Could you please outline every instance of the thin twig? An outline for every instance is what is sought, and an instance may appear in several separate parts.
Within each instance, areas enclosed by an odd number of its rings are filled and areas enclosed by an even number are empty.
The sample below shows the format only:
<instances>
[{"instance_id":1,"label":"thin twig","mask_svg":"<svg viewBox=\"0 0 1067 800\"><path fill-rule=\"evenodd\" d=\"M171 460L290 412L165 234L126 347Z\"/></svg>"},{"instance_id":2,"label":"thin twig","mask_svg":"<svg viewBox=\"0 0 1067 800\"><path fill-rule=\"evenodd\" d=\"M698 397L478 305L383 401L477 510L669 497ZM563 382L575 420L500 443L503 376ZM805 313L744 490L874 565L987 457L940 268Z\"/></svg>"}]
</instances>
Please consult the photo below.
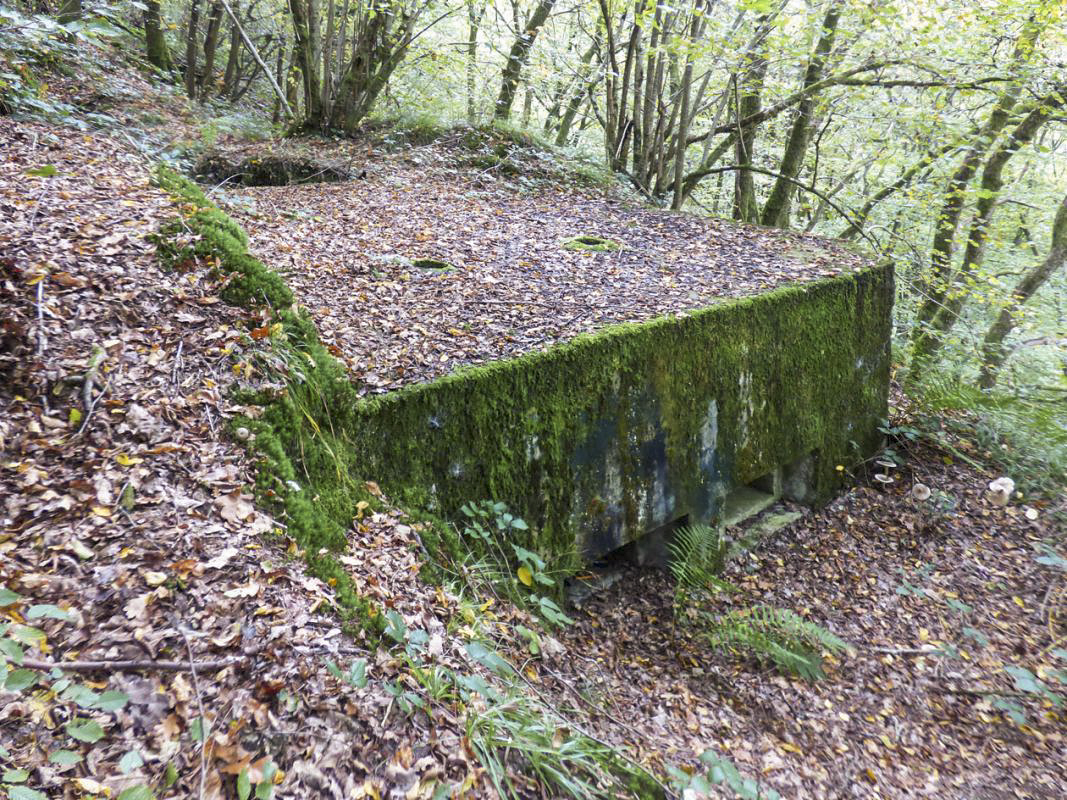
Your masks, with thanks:
<instances>
[{"instance_id":1,"label":"thin twig","mask_svg":"<svg viewBox=\"0 0 1067 800\"><path fill-rule=\"evenodd\" d=\"M86 428L97 405L102 398L106 393L112 380L110 375L101 390L92 401L89 407L81 426L75 435L81 435Z\"/></svg>"},{"instance_id":2,"label":"thin twig","mask_svg":"<svg viewBox=\"0 0 1067 800\"><path fill-rule=\"evenodd\" d=\"M43 300L44 286L46 279L43 276L37 285L37 296L36 303L38 323L37 328L37 357L40 358L43 354L45 347L45 336L43 326Z\"/></svg>"},{"instance_id":3,"label":"thin twig","mask_svg":"<svg viewBox=\"0 0 1067 800\"><path fill-rule=\"evenodd\" d=\"M206 784L206 747L208 732L207 722L203 705L191 644L187 634L181 625L174 625L183 638L186 645L193 688L196 697L200 718L201 747L200 754L200 777L199 800L204 800Z\"/></svg>"},{"instance_id":4,"label":"thin twig","mask_svg":"<svg viewBox=\"0 0 1067 800\"><path fill-rule=\"evenodd\" d=\"M203 671L214 671L239 664L250 658L250 654L194 663L163 660L142 659L138 660L112 660L54 661L23 659L20 666L31 669L45 670L58 669L73 672L91 672L160 671L181 672L190 671L194 668Z\"/></svg>"},{"instance_id":5,"label":"thin twig","mask_svg":"<svg viewBox=\"0 0 1067 800\"><path fill-rule=\"evenodd\" d=\"M174 366L172 372L172 381L176 386L180 386L178 377L182 364L182 352L184 344L184 339L180 341L176 352Z\"/></svg>"}]
</instances>

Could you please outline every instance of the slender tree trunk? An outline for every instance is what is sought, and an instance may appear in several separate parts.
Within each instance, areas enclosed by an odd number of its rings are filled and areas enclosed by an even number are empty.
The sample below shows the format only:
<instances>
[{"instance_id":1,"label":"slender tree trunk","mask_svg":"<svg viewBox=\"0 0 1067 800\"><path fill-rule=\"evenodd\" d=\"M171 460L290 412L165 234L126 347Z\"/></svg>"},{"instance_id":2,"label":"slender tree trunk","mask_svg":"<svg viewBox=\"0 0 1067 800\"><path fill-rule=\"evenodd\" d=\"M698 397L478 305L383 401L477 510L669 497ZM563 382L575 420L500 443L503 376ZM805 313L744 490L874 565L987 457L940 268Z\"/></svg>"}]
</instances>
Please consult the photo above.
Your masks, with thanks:
<instances>
[{"instance_id":1,"label":"slender tree trunk","mask_svg":"<svg viewBox=\"0 0 1067 800\"><path fill-rule=\"evenodd\" d=\"M685 195L683 190L684 178L684 169L690 118L690 108L694 67L693 56L690 51L687 55L680 86L681 101L680 112L675 139L674 189L671 208L675 210L681 210ZM703 30L702 0L694 0L690 24L688 45L694 47Z\"/></svg>"},{"instance_id":2,"label":"slender tree trunk","mask_svg":"<svg viewBox=\"0 0 1067 800\"><path fill-rule=\"evenodd\" d=\"M319 7L318 0L288 0L294 30L297 65L301 73L303 86L306 124L315 127L322 127L323 123L321 102L321 78L319 70L321 63L321 45Z\"/></svg>"},{"instance_id":3,"label":"slender tree trunk","mask_svg":"<svg viewBox=\"0 0 1067 800\"><path fill-rule=\"evenodd\" d=\"M231 20L229 51L224 75L222 88L219 93L220 97L231 96L237 75L242 44L238 25ZM235 0L233 9L235 14L239 12L239 3ZM284 42L281 46L280 52L284 51ZM280 112L280 101L277 104ZM280 82L280 75L278 81Z\"/></svg>"},{"instance_id":4,"label":"slender tree trunk","mask_svg":"<svg viewBox=\"0 0 1067 800\"><path fill-rule=\"evenodd\" d=\"M1008 355L1004 341L1015 325L1016 315L1023 305L1048 281L1051 276L1067 262L1067 196L1059 206L1053 225L1052 240L1048 257L1024 275L1012 291L1009 303L1003 308L985 336L982 351L982 362L979 383L982 389L991 389L995 385L999 371Z\"/></svg>"},{"instance_id":5,"label":"slender tree trunk","mask_svg":"<svg viewBox=\"0 0 1067 800\"><path fill-rule=\"evenodd\" d=\"M189 23L186 38L186 51L185 56L186 60L184 81L187 95L190 99L195 100L197 96L197 75L198 35L200 12L200 0L191 0Z\"/></svg>"},{"instance_id":6,"label":"slender tree trunk","mask_svg":"<svg viewBox=\"0 0 1067 800\"><path fill-rule=\"evenodd\" d=\"M275 79L277 84L282 85L284 78L284 64L286 47L286 43L284 40L279 43L275 69ZM273 107L272 116L272 124L276 124L280 121L281 111L281 98L276 95Z\"/></svg>"},{"instance_id":7,"label":"slender tree trunk","mask_svg":"<svg viewBox=\"0 0 1067 800\"><path fill-rule=\"evenodd\" d=\"M791 212L791 200L797 190L791 179L796 179L802 168L810 137L815 99L815 94L808 94L799 104L789 133L778 171L782 177L777 179L763 210L761 221L764 225L782 228L789 228ZM808 89L823 78L827 59L832 49L842 8L841 4L833 3L828 9L822 23L821 31L815 51L808 64L803 81L803 88Z\"/></svg>"},{"instance_id":8,"label":"slender tree trunk","mask_svg":"<svg viewBox=\"0 0 1067 800\"><path fill-rule=\"evenodd\" d=\"M204 61L203 69L200 75L199 88L199 96L202 101L206 100L208 91L214 87L214 65L223 14L223 8L220 0L215 0L209 11L207 27L203 45Z\"/></svg>"},{"instance_id":9,"label":"slender tree trunk","mask_svg":"<svg viewBox=\"0 0 1067 800\"><path fill-rule=\"evenodd\" d=\"M146 46L146 56L149 62L161 70L168 72L172 70L173 66L163 33L160 8L160 0L146 0L143 16Z\"/></svg>"},{"instance_id":10,"label":"slender tree trunk","mask_svg":"<svg viewBox=\"0 0 1067 800\"><path fill-rule=\"evenodd\" d=\"M476 90L478 43L481 23L487 8L487 2L481 2L479 7L477 0L467 0L468 30L468 39L466 43L467 62L466 67L467 119L468 123L474 124L477 117Z\"/></svg>"},{"instance_id":11,"label":"slender tree trunk","mask_svg":"<svg viewBox=\"0 0 1067 800\"><path fill-rule=\"evenodd\" d=\"M765 45L760 47L744 76L736 102L736 119L740 120L760 111L762 89L768 66L767 52ZM759 216L753 173L746 169L738 169L735 174L735 192L733 208L734 219L747 222L756 222ZM735 161L738 166L743 167L752 165L755 142L758 128L755 124L739 128L735 137Z\"/></svg>"},{"instance_id":12,"label":"slender tree trunk","mask_svg":"<svg viewBox=\"0 0 1067 800\"><path fill-rule=\"evenodd\" d=\"M494 119L505 120L509 119L517 91L522 70L526 63L537 36L552 10L556 0L539 0L523 31L517 37L510 50L508 59L502 73L501 87L494 109Z\"/></svg>"},{"instance_id":13,"label":"slender tree trunk","mask_svg":"<svg viewBox=\"0 0 1067 800\"><path fill-rule=\"evenodd\" d=\"M936 356L943 345L945 334L953 328L969 295L959 287L977 271L983 261L989 228L1003 182L1003 172L1010 159L1023 147L1031 142L1043 125L1067 101L1067 84L1063 84L1044 98L1018 125L1007 139L988 160L983 170L977 204L968 235L962 264L943 292L941 305L929 318L928 325L916 329L917 334L914 338L913 359L920 365Z\"/></svg>"}]
</instances>

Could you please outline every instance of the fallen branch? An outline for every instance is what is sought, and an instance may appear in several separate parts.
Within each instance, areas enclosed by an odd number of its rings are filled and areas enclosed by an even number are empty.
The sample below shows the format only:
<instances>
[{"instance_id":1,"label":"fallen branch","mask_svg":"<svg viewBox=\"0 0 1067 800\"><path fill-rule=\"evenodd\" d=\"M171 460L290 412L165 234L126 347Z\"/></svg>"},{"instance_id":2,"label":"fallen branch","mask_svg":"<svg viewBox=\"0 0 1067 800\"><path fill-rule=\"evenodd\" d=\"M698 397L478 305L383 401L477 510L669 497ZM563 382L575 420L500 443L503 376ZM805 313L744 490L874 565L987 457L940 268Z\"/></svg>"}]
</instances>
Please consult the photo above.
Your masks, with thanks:
<instances>
[{"instance_id":1,"label":"fallen branch","mask_svg":"<svg viewBox=\"0 0 1067 800\"><path fill-rule=\"evenodd\" d=\"M58 669L73 672L85 672L104 671L117 672L146 670L184 672L196 670L202 671L214 671L243 663L254 654L239 655L220 659L196 662L141 659L143 660L92 660L61 662L28 659L24 659L19 666L31 669L45 670Z\"/></svg>"}]
</instances>

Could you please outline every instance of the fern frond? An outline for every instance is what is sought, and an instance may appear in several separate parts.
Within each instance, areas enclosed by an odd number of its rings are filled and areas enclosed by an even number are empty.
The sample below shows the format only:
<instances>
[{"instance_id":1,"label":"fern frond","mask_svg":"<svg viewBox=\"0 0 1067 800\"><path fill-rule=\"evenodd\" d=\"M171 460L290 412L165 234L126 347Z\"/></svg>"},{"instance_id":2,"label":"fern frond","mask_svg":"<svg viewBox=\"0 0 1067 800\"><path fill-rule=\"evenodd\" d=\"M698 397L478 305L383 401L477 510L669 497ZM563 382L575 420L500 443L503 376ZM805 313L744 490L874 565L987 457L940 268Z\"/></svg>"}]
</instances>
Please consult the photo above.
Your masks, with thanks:
<instances>
[{"instance_id":1,"label":"fern frond","mask_svg":"<svg viewBox=\"0 0 1067 800\"><path fill-rule=\"evenodd\" d=\"M668 549L671 556L670 569L678 585L682 588L728 590L733 588L729 583L717 577L724 567L728 549L728 545L718 530L707 525L694 525L684 527L676 531L672 541L668 543Z\"/></svg>"},{"instance_id":2,"label":"fern frond","mask_svg":"<svg viewBox=\"0 0 1067 800\"><path fill-rule=\"evenodd\" d=\"M821 653L824 649L835 653L848 649L847 643L826 629L803 619L790 610L759 605L721 615L704 615L705 637L711 646L737 652L746 652L760 659L769 660L782 670L813 681L823 677Z\"/></svg>"}]
</instances>

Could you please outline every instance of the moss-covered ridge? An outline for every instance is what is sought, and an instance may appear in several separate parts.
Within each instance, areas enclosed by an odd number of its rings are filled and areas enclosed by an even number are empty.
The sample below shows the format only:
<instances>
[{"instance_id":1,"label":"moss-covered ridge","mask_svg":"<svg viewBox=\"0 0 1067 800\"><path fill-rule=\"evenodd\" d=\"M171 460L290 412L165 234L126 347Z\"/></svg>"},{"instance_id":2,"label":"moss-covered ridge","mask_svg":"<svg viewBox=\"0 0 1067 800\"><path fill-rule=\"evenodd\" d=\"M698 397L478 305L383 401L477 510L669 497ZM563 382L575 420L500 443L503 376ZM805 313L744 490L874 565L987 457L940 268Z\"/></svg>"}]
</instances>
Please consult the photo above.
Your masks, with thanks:
<instances>
[{"instance_id":1,"label":"moss-covered ridge","mask_svg":"<svg viewBox=\"0 0 1067 800\"><path fill-rule=\"evenodd\" d=\"M879 445L878 422L886 417L893 273L888 264L844 276L723 303L683 317L612 327L541 352L473 368L356 404L351 435L364 472L409 501L449 515L468 499L486 497L505 502L537 528L540 551L571 561L577 549L594 556L677 517L713 522L728 488L749 482L781 466L804 460L810 501L828 498L838 479L837 465L856 463Z\"/></svg>"},{"instance_id":2,"label":"moss-covered ridge","mask_svg":"<svg viewBox=\"0 0 1067 800\"><path fill-rule=\"evenodd\" d=\"M342 616L364 629L382 630L382 617L375 606L362 596L335 555L347 545L347 533L359 501L376 502L356 476L361 474L349 434L357 422L352 413L358 400L344 367L322 347L313 323L293 305L293 296L281 278L247 251L247 237L240 227L212 204L194 183L165 167L157 171L156 182L179 201L182 216L162 229L157 239L161 258L177 268L192 258L213 265L226 280L221 296L228 302L247 308L268 309L273 323L260 368L282 384L282 388L240 398L261 412L232 422L256 459L256 494L258 502L274 511L303 551L312 573L333 585Z\"/></svg>"}]
</instances>

